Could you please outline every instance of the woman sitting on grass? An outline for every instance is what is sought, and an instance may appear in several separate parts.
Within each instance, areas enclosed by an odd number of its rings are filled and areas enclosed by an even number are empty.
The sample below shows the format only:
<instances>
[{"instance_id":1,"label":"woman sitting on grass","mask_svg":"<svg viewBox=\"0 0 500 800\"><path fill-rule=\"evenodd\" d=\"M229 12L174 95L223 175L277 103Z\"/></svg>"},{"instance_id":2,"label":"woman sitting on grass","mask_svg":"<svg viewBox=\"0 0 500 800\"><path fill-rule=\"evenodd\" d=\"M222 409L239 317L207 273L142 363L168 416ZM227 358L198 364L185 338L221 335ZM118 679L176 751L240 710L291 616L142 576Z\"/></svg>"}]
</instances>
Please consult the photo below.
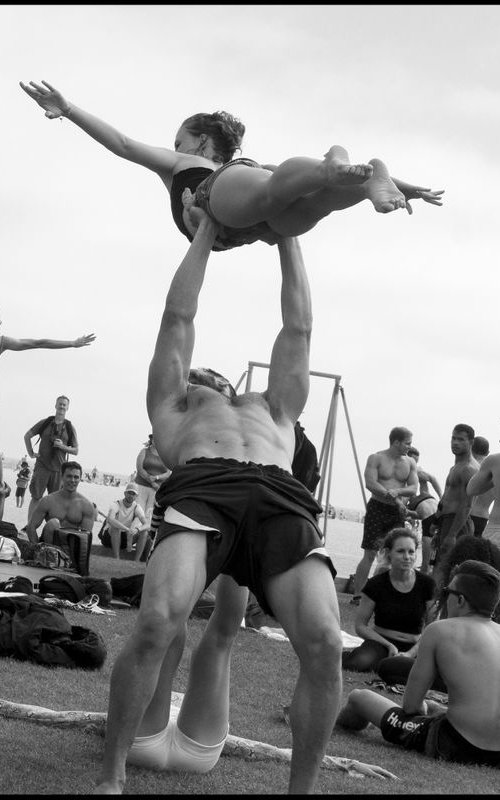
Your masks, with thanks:
<instances>
[{"instance_id":1,"label":"woman sitting on grass","mask_svg":"<svg viewBox=\"0 0 500 800\"><path fill-rule=\"evenodd\" d=\"M383 547L390 565L389 569L369 579L363 589L355 621L355 632L365 641L349 653L343 653L342 668L360 672L375 671L382 659L402 652L409 656L415 652L424 624L429 620L434 601L435 584L432 578L417 571L415 565L418 537L412 530L405 528L394 528L384 539ZM371 618L374 617L374 624L370 625Z\"/></svg>"},{"instance_id":2,"label":"woman sitting on grass","mask_svg":"<svg viewBox=\"0 0 500 800\"><path fill-rule=\"evenodd\" d=\"M444 586L448 586L452 578L452 572L455 567L468 560L482 562L500 570L500 548L490 541L473 535L464 535L458 539L455 545L449 554L443 567L443 576ZM405 685L417 654L417 647L413 651L383 659L378 666L377 671L381 679L388 685L400 684ZM438 672L430 689L446 693L448 689ZM446 604L446 593L443 593L438 601L438 614L441 619L447 617ZM500 623L500 606L498 605L492 617L494 621Z\"/></svg>"},{"instance_id":3,"label":"woman sitting on grass","mask_svg":"<svg viewBox=\"0 0 500 800\"><path fill-rule=\"evenodd\" d=\"M410 199L420 199L440 207L443 190L435 191L391 178L385 164L377 158L366 164L351 165L346 149L339 146L332 146L322 160L304 157L289 158L276 167L272 165L263 166L249 159L232 159L242 142L245 126L236 118L226 112L198 113L185 120L178 131L173 150L151 146L132 140L101 120L69 102L45 80L40 85L32 81L28 84L20 83L21 88L41 106L49 119L66 117L114 154L148 168L159 175L170 194L173 219L180 230L191 242L198 224L196 204L207 212L221 227L214 249L226 249L261 240L274 244L276 236L298 236L312 229L318 221L332 212L350 207L366 199L371 201L376 211L386 213L403 207L411 214Z\"/></svg>"}]
</instances>

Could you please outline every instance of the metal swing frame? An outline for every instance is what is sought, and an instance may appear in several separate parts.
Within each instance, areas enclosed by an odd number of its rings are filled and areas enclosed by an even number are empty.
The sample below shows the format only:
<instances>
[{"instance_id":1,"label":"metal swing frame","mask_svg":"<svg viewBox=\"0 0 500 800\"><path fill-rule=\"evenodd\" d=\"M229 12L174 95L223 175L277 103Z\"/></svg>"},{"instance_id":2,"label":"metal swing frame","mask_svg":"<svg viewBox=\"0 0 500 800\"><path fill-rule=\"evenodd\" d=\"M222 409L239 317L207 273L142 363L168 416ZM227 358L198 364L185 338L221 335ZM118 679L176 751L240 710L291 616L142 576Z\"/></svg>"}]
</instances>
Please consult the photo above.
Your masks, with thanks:
<instances>
[{"instance_id":1,"label":"metal swing frame","mask_svg":"<svg viewBox=\"0 0 500 800\"><path fill-rule=\"evenodd\" d=\"M319 458L320 480L314 494L319 503L322 504L325 510L323 520L323 533L326 538L326 532L333 474L333 460L339 400L339 394L342 401L362 497L365 509L367 504L364 486L345 397L345 392L341 384L341 376L329 373L310 370L310 376L325 378L334 381L333 389ZM237 391L246 376L245 392L251 391L251 386L254 368L269 369L270 364L254 361L248 361L248 367L244 372L235 387ZM324 494L326 499L323 505Z\"/></svg>"}]
</instances>

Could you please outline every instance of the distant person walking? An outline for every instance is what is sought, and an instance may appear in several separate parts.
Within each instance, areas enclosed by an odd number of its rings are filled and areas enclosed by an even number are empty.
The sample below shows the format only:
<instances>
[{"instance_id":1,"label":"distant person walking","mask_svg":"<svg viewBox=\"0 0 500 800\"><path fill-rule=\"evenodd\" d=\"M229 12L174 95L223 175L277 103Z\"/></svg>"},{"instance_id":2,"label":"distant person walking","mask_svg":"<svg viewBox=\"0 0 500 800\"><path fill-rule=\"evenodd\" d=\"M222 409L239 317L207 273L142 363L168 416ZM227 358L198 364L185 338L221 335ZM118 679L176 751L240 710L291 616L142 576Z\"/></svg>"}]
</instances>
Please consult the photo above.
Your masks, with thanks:
<instances>
[{"instance_id":1,"label":"distant person walking","mask_svg":"<svg viewBox=\"0 0 500 800\"><path fill-rule=\"evenodd\" d=\"M37 458L29 487L31 498L28 514L28 522L36 504L41 499L46 489L49 494L59 490L61 483L61 468L68 455L76 456L78 452L78 444L76 430L70 421L66 417L70 401L66 396L62 395L56 399L55 408L57 413L39 421L27 431L24 437L25 446L30 458ZM34 452L31 439L39 435L38 454Z\"/></svg>"},{"instance_id":2,"label":"distant person walking","mask_svg":"<svg viewBox=\"0 0 500 800\"><path fill-rule=\"evenodd\" d=\"M374 560L387 533L403 524L406 517L406 501L417 493L418 485L416 462L407 455L412 443L412 432L404 427L395 427L389 433L389 448L375 453L368 457L364 474L366 488L373 494L367 503L361 547L365 553L357 567L354 579L354 595L350 603L359 605L362 590L366 582Z\"/></svg>"},{"instance_id":3,"label":"distant person walking","mask_svg":"<svg viewBox=\"0 0 500 800\"><path fill-rule=\"evenodd\" d=\"M473 532L476 537L482 536L484 530L488 521L490 512L490 508L495 498L495 489L492 487L482 494L473 496L470 514L470 518L475 526ZM486 438L479 436L475 436L472 446L472 455L480 466L484 460L489 454L489 443Z\"/></svg>"},{"instance_id":4,"label":"distant person walking","mask_svg":"<svg viewBox=\"0 0 500 800\"><path fill-rule=\"evenodd\" d=\"M20 468L17 474L16 485L16 491L15 495L17 508L21 508L23 506L25 493L31 476L31 470L27 461L23 460L20 465Z\"/></svg>"}]
</instances>

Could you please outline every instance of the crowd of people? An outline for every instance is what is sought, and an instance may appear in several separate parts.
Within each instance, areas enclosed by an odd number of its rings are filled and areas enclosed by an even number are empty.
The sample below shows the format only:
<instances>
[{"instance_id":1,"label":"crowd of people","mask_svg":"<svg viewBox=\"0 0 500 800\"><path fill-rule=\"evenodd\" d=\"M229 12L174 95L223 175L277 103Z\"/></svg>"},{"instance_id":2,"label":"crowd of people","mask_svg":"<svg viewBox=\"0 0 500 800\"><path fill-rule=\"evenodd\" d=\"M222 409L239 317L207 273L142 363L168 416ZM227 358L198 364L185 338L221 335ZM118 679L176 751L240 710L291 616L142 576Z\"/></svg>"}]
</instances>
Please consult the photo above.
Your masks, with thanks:
<instances>
[{"instance_id":1,"label":"crowd of people","mask_svg":"<svg viewBox=\"0 0 500 800\"><path fill-rule=\"evenodd\" d=\"M174 220L190 244L168 287L148 376L146 405L153 432L137 457L135 477L106 515L102 533L116 559L122 548L148 558L136 624L112 668L102 768L95 793L122 793L128 764L159 770L207 772L216 766L228 733L231 651L251 594L282 626L298 658L299 671L289 711L292 740L289 793L313 793L328 743L337 726L359 731L372 721L388 741L438 758L500 766L500 628L494 620L500 595L500 571L492 563L500 536L500 454L491 456L470 425L455 424L450 442L455 461L443 486L419 464L408 427L391 429L388 448L368 456L364 480L370 494L363 525L362 556L354 577L355 626L363 644L344 654L334 566L317 521L323 510L313 493L319 477L315 468L304 471L305 440L298 419L308 399L312 315L309 285L298 236L329 214L368 199L381 214L406 207L416 198L441 206L441 193L392 179L382 161L351 165L344 147L332 146L322 161L295 157L275 167L233 157L241 142L245 126L225 112L195 115L182 122L172 151L133 141L69 101L46 81L20 85L51 119L65 117L113 153L146 167L160 176L170 194ZM259 240L275 245L280 267L281 328L273 344L266 390L238 395L228 379L210 367L194 367L195 319L211 253ZM26 452L36 462L31 476L22 475L31 495L26 534L34 542L43 521L42 538L66 529L91 532L98 510L76 490L82 477L76 428L66 417L70 399L60 395L53 415L38 421L24 434ZM178 717L170 718L171 690L184 648L187 621L199 596L218 577L215 608L190 661L188 685ZM406 686L402 707L377 693L355 689L342 709L342 669L403 675ZM70 342L0 338L0 352L38 347L77 347L93 343L94 335ZM458 546L471 539L491 544L487 552L453 564ZM447 712L431 710L425 696L433 685L448 692ZM415 567L420 526L427 555L420 570ZM473 499L489 493L483 503ZM36 454L32 440L39 436Z\"/></svg>"}]
</instances>

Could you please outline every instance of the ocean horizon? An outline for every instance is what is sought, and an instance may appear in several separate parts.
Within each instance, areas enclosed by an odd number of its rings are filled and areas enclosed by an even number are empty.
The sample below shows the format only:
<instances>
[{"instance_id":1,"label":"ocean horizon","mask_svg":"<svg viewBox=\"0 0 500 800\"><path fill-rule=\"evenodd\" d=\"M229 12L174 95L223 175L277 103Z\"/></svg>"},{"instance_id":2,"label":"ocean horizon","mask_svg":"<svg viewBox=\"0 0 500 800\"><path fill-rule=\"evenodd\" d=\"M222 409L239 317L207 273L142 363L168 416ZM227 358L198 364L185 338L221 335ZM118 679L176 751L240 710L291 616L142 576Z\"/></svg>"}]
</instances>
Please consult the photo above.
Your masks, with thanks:
<instances>
[{"instance_id":1,"label":"ocean horizon","mask_svg":"<svg viewBox=\"0 0 500 800\"><path fill-rule=\"evenodd\" d=\"M363 532L363 523L343 518L344 512L355 511L351 509L341 509L335 506L337 514L335 518L328 517L326 522L325 545L340 578L347 578L354 573L362 556L361 543ZM96 505L99 511L106 515L111 504L116 500L123 497L124 487L124 482L119 486L111 486L93 482L82 481L79 485L78 491ZM23 508L17 508L15 499L16 481L16 472L7 466L4 459L4 480L11 486L11 493L5 502L3 520L14 524L19 531L27 523L27 519L30 496L27 488ZM93 540L97 543L97 535L104 519L100 516L93 529ZM324 530L324 517L320 517L319 525Z\"/></svg>"}]
</instances>

